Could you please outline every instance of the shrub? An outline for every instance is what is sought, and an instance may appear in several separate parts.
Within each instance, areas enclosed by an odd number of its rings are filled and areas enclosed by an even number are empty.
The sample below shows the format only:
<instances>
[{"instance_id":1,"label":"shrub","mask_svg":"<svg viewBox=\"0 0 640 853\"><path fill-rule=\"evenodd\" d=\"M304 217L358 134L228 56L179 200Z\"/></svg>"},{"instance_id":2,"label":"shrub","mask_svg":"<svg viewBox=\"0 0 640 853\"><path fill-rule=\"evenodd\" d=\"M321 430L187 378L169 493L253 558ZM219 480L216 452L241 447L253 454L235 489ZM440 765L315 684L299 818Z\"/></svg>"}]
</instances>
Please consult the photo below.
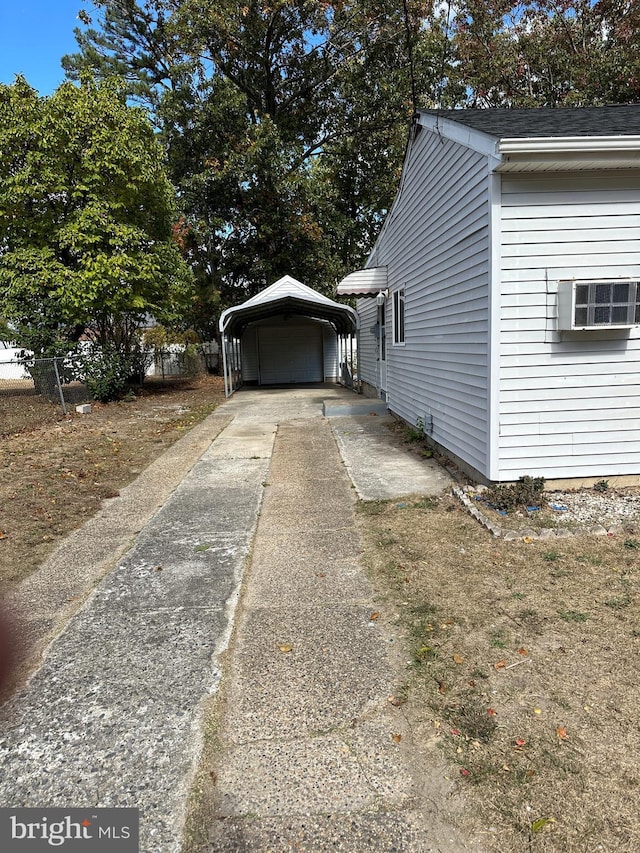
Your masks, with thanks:
<instances>
[{"instance_id":1,"label":"shrub","mask_svg":"<svg viewBox=\"0 0 640 853\"><path fill-rule=\"evenodd\" d=\"M132 372L131 359L114 349L108 348L94 348L82 357L82 373L88 389L93 399L102 402L108 402L117 399L125 387Z\"/></svg>"},{"instance_id":2,"label":"shrub","mask_svg":"<svg viewBox=\"0 0 640 853\"><path fill-rule=\"evenodd\" d=\"M497 509L508 512L520 508L525 508L531 506L542 506L547 502L543 494L545 479L541 477L533 478L526 475L520 477L518 483L497 485L490 487L485 493L485 498L487 502Z\"/></svg>"}]
</instances>

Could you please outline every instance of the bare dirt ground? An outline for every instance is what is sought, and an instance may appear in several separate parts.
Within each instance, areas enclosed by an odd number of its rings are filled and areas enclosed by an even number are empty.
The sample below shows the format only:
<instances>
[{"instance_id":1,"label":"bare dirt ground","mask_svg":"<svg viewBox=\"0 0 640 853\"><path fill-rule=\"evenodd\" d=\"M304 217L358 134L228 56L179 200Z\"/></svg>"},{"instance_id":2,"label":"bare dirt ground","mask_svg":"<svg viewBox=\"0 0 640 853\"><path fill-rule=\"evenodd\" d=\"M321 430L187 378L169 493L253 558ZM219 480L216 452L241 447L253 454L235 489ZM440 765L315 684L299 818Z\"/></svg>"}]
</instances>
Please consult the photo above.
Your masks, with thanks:
<instances>
[{"instance_id":1,"label":"bare dirt ground","mask_svg":"<svg viewBox=\"0 0 640 853\"><path fill-rule=\"evenodd\" d=\"M524 853L536 851L640 851L640 772L636 756L639 731L640 634L640 540L626 532L616 536L579 536L553 541L497 541L448 496L438 500L360 504L360 523L366 543L366 559L388 612L386 616L405 636L407 667L402 699L426 773L431 757L447 758L451 778L464 790L469 807L464 815L451 818L489 851Z\"/></svg>"},{"instance_id":2,"label":"bare dirt ground","mask_svg":"<svg viewBox=\"0 0 640 853\"><path fill-rule=\"evenodd\" d=\"M66 418L59 407L39 397L25 396L0 397L0 591L4 591L36 569L62 538L96 512L102 501L114 496L188 429L208 415L223 398L222 379L204 376L193 379L168 380L164 383L150 379L134 399L107 404L94 403L91 415L77 415L74 410Z\"/></svg>"}]
</instances>

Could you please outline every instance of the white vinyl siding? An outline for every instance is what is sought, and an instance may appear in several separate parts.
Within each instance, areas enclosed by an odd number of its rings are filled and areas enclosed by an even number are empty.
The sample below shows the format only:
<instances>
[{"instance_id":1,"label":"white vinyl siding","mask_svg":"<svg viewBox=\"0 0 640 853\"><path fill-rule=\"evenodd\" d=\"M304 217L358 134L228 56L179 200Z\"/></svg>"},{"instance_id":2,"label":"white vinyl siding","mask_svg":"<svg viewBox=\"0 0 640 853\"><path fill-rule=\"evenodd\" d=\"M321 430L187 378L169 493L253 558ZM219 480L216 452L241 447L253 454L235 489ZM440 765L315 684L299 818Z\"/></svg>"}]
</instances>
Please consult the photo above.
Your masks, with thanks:
<instances>
[{"instance_id":1,"label":"white vinyl siding","mask_svg":"<svg viewBox=\"0 0 640 853\"><path fill-rule=\"evenodd\" d=\"M387 347L387 390L390 409L413 425L420 418L433 417L433 439L476 469L486 474L488 463L488 325L490 174L486 156L423 129L412 144L401 190L370 260L371 265L387 266L390 292L405 286L405 324L404 347ZM361 337L366 339L369 320L363 319Z\"/></svg>"},{"instance_id":2,"label":"white vinyl siding","mask_svg":"<svg viewBox=\"0 0 640 853\"><path fill-rule=\"evenodd\" d=\"M377 307L375 298L370 297L357 300L357 310L360 320L360 327L358 339L358 374L360 379L375 388L378 382L377 367L377 343L375 335L372 329L377 321Z\"/></svg>"},{"instance_id":3,"label":"white vinyl siding","mask_svg":"<svg viewBox=\"0 0 640 853\"><path fill-rule=\"evenodd\" d=\"M640 172L503 176L501 224L502 236L501 288L499 456L500 479L506 480L527 474L556 478L637 474L640 468L640 335L637 328L630 331L557 332L556 311L557 281L564 279L594 279L637 278L640 274Z\"/></svg>"},{"instance_id":4,"label":"white vinyl siding","mask_svg":"<svg viewBox=\"0 0 640 853\"><path fill-rule=\"evenodd\" d=\"M254 326L249 326L242 337L241 346L242 372L242 377L244 382L258 382L258 357L257 328Z\"/></svg>"},{"instance_id":5,"label":"white vinyl siding","mask_svg":"<svg viewBox=\"0 0 640 853\"><path fill-rule=\"evenodd\" d=\"M324 381L337 381L339 377L338 341L336 332L329 323L321 323L322 337Z\"/></svg>"}]
</instances>

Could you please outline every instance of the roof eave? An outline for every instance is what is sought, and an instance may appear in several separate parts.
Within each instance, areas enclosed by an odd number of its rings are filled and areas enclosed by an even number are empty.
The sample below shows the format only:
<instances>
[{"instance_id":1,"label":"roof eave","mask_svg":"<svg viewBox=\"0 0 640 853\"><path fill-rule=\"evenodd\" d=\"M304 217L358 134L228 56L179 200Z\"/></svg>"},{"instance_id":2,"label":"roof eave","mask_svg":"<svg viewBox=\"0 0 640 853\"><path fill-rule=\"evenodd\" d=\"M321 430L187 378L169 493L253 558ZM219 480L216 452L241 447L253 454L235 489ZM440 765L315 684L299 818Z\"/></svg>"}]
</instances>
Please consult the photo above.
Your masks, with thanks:
<instances>
[{"instance_id":1,"label":"roof eave","mask_svg":"<svg viewBox=\"0 0 640 853\"><path fill-rule=\"evenodd\" d=\"M505 137L500 139L498 143L498 150L499 154L520 153L527 154L576 152L581 153L612 152L640 152L640 136L634 135L632 136L600 136L560 137Z\"/></svg>"}]
</instances>

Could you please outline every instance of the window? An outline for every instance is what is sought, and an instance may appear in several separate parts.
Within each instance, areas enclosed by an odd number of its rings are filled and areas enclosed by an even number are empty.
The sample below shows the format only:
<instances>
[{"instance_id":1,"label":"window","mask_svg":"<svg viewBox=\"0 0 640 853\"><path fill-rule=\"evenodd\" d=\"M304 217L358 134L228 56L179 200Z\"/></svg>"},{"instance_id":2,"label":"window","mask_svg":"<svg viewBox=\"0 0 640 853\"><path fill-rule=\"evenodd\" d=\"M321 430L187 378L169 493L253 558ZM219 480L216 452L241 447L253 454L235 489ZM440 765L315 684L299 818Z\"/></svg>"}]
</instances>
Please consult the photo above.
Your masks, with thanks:
<instances>
[{"instance_id":1,"label":"window","mask_svg":"<svg viewBox=\"0 0 640 853\"><path fill-rule=\"evenodd\" d=\"M558 328L562 330L586 330L590 329L623 328L640 324L640 282L627 280L578 280L576 281L560 281L558 287Z\"/></svg>"},{"instance_id":2,"label":"window","mask_svg":"<svg viewBox=\"0 0 640 853\"><path fill-rule=\"evenodd\" d=\"M404 287L393 292L393 344L404 344L405 340L405 290Z\"/></svg>"}]
</instances>

